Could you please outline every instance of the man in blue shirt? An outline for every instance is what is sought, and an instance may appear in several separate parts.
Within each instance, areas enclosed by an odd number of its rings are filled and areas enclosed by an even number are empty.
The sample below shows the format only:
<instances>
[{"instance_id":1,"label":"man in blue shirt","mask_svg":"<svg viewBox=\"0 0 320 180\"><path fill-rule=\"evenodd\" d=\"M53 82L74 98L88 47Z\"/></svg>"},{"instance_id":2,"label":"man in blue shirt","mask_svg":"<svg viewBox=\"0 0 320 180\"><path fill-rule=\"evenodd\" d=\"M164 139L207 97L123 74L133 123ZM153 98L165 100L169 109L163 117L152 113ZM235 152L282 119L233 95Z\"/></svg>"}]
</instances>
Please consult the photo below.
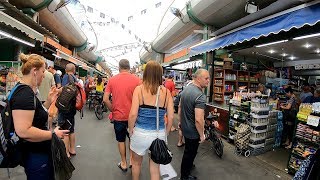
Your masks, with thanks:
<instances>
[{"instance_id":1,"label":"man in blue shirt","mask_svg":"<svg viewBox=\"0 0 320 180\"><path fill-rule=\"evenodd\" d=\"M76 103L76 99L74 99L71 103L71 107L69 111L70 112L59 112L59 118L58 116L59 126L62 127L67 127L69 130L70 131L69 136L63 139L64 142L66 147L66 152L68 156L69 157L75 155L76 155L75 146L75 135L74 131L75 121L76 108L75 107ZM63 86L61 87L68 85L73 79L73 82L76 82L75 71L75 65L71 63L70 63L66 65L66 74L63 76L61 85Z\"/></svg>"},{"instance_id":2,"label":"man in blue shirt","mask_svg":"<svg viewBox=\"0 0 320 180\"><path fill-rule=\"evenodd\" d=\"M306 97L304 101L302 102L305 103L311 103L320 102L320 88L318 88L314 91L314 95L312 96L310 96Z\"/></svg>"}]
</instances>

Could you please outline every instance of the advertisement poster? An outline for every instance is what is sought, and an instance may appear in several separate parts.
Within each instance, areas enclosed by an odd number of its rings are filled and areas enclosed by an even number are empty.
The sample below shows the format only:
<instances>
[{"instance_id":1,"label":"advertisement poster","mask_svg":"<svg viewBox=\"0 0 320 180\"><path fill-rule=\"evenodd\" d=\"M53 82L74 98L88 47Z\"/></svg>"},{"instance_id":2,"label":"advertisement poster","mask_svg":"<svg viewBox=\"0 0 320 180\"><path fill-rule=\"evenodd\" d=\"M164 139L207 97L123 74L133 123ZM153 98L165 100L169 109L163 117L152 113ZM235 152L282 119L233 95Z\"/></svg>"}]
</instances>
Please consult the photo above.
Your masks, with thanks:
<instances>
[{"instance_id":1,"label":"advertisement poster","mask_svg":"<svg viewBox=\"0 0 320 180\"><path fill-rule=\"evenodd\" d=\"M208 105L207 103L206 107L205 116L206 118L209 114L210 111L213 115L217 115L218 116L217 123L218 121L218 126L216 127L219 133L223 136L227 138L228 137L229 129L229 111L228 111L224 109L215 107L216 106Z\"/></svg>"}]
</instances>

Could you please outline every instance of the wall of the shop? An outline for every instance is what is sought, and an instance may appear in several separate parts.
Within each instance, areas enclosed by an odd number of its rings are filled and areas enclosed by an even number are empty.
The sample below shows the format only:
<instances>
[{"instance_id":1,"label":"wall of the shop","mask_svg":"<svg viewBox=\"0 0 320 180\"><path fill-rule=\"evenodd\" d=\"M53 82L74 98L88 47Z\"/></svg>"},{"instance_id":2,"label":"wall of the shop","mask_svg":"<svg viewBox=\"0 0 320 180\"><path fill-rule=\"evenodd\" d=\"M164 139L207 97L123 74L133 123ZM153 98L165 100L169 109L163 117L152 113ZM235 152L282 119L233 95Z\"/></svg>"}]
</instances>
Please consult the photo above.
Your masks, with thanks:
<instances>
[{"instance_id":1,"label":"wall of the shop","mask_svg":"<svg viewBox=\"0 0 320 180\"><path fill-rule=\"evenodd\" d=\"M8 40L1 40L0 43L0 61L13 61L15 57L16 54L15 53L16 45L12 43L8 42Z\"/></svg>"}]
</instances>

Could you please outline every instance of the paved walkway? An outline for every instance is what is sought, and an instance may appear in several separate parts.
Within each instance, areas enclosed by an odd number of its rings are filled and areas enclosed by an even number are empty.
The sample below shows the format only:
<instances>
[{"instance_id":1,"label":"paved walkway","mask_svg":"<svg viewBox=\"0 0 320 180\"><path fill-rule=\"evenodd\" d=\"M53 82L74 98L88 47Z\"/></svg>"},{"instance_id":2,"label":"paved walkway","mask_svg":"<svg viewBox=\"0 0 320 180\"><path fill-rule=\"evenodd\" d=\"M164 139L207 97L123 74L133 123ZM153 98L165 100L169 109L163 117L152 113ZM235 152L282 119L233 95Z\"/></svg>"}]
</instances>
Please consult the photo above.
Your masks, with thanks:
<instances>
[{"instance_id":1,"label":"paved walkway","mask_svg":"<svg viewBox=\"0 0 320 180\"><path fill-rule=\"evenodd\" d=\"M77 156L73 157L72 161L76 169L73 174L72 180L127 180L131 179L131 174L129 170L127 173L122 173L117 166L120 158L118 154L118 151L112 124L108 122L106 118L100 121L96 118L93 112L86 110L83 119L80 119L78 114L76 117L76 130L77 136L76 145L81 146L82 147L77 148ZM284 172L277 169L259 160L255 157L246 158L241 156L237 156L233 153L234 147L226 142L224 142L225 146L223 159L218 158L210 149L210 143L207 142L200 145L198 155L195 161L196 167L192 174L203 180L211 179L218 180L280 180L286 180L292 178ZM174 155L172 165L179 175L181 161L183 152L183 148L176 147L177 131L169 135L169 147L172 151ZM22 168L20 167L11 170L11 180L22 180L26 179ZM147 156L145 156L143 163L143 170L141 174L141 180L147 180L150 178L149 174ZM7 180L7 174L5 169L0 169L0 180Z\"/></svg>"}]
</instances>

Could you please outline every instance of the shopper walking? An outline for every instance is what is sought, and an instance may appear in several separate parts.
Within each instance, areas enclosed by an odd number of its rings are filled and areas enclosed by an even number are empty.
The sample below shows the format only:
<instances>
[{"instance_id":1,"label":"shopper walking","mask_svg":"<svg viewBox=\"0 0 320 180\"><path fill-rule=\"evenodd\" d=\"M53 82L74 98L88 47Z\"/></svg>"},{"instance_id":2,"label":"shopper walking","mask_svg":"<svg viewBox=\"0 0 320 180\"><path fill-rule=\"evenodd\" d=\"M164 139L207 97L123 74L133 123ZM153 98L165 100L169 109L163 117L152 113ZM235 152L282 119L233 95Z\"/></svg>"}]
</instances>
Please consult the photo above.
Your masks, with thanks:
<instances>
[{"instance_id":1,"label":"shopper walking","mask_svg":"<svg viewBox=\"0 0 320 180\"><path fill-rule=\"evenodd\" d=\"M60 127L64 127L68 128L70 132L68 137L64 138L63 140L65 144L66 148L66 152L69 158L72 156L76 155L75 146L75 141L76 139L74 129L75 125L75 121L76 107L75 108L76 103L76 99L75 98L71 101L70 110L67 112L59 112L58 119L58 123ZM66 70L65 68L66 74L63 76L62 81L62 87L68 85L69 83L76 82L77 80L74 74L76 69L74 64L70 63L66 65Z\"/></svg>"},{"instance_id":2,"label":"shopper walking","mask_svg":"<svg viewBox=\"0 0 320 180\"><path fill-rule=\"evenodd\" d=\"M151 144L157 137L164 140L170 131L172 124L174 110L173 107L173 101L169 90L162 86L162 68L159 63L153 61L149 61L145 68L143 76L143 83L135 89L133 96L131 109L129 117L129 130L131 138L131 143L130 148L133 152L132 173L132 180L138 180L140 176L141 166L143 157L148 151ZM151 179L156 180L160 179L160 172L159 165L149 159L149 166ZM159 110L159 132L157 132L157 121L156 117L157 111L156 97L159 88L159 98L158 102ZM165 122L164 117L166 113L167 117L166 130L165 127Z\"/></svg>"},{"instance_id":3,"label":"shopper walking","mask_svg":"<svg viewBox=\"0 0 320 180\"><path fill-rule=\"evenodd\" d=\"M195 73L193 83L186 87L183 91L181 95L180 103L178 113L180 123L182 132L185 140L185 148L181 164L181 180L189 179L188 180L194 179L198 179L194 176L190 175L191 168L192 168L195 157L196 157L199 144L200 143L204 142L205 138L204 131L204 112L205 108L206 98L205 94L201 91L208 86L210 79L208 71L204 69L198 69Z\"/></svg>"},{"instance_id":4,"label":"shopper walking","mask_svg":"<svg viewBox=\"0 0 320 180\"><path fill-rule=\"evenodd\" d=\"M53 74L54 79L56 87L59 88L61 87L61 76L62 74L60 70L58 71L53 68L55 67L49 66L48 69L49 72Z\"/></svg>"},{"instance_id":5,"label":"shopper walking","mask_svg":"<svg viewBox=\"0 0 320 180\"><path fill-rule=\"evenodd\" d=\"M55 86L55 83L54 76L47 70L48 66L46 62L45 61L45 65L44 80L43 78L42 82L39 87L39 96L38 96L40 100L42 103L46 101L51 88Z\"/></svg>"},{"instance_id":6,"label":"shopper walking","mask_svg":"<svg viewBox=\"0 0 320 180\"><path fill-rule=\"evenodd\" d=\"M139 78L134 75L130 73L130 65L128 60L123 59L119 61L119 74L110 78L107 85L103 99L112 114L116 139L118 142L118 147L121 159L121 162L116 165L124 172L128 171L127 170L128 166L126 158L126 136L129 136L127 129L128 127L128 119L131 106L133 93L135 88L139 85ZM112 93L112 103L110 100L110 96ZM131 156L130 161L129 167L131 164Z\"/></svg>"},{"instance_id":7,"label":"shopper walking","mask_svg":"<svg viewBox=\"0 0 320 180\"><path fill-rule=\"evenodd\" d=\"M174 97L175 96L176 96L175 84L173 80L173 75L169 75L167 79L165 80L164 85L170 92L173 99ZM178 129L173 126L175 125L172 125L171 130L171 132L178 130Z\"/></svg>"},{"instance_id":8,"label":"shopper walking","mask_svg":"<svg viewBox=\"0 0 320 180\"><path fill-rule=\"evenodd\" d=\"M17 134L24 142L21 147L23 155L22 165L24 166L25 172L28 180L53 180L54 178L53 166L51 150L51 145L52 133L55 133L58 137L63 139L64 136L69 130L59 130L59 128L55 128L53 132L49 131L47 126L48 114L45 108L48 109L51 104L53 97L57 95L53 87L50 92L47 99L43 105L35 95L43 79L45 70L45 65L44 58L36 54L26 55L20 53L20 59L23 63L21 69L23 76L19 84L28 86L19 86L15 91L10 101L15 131Z\"/></svg>"}]
</instances>

